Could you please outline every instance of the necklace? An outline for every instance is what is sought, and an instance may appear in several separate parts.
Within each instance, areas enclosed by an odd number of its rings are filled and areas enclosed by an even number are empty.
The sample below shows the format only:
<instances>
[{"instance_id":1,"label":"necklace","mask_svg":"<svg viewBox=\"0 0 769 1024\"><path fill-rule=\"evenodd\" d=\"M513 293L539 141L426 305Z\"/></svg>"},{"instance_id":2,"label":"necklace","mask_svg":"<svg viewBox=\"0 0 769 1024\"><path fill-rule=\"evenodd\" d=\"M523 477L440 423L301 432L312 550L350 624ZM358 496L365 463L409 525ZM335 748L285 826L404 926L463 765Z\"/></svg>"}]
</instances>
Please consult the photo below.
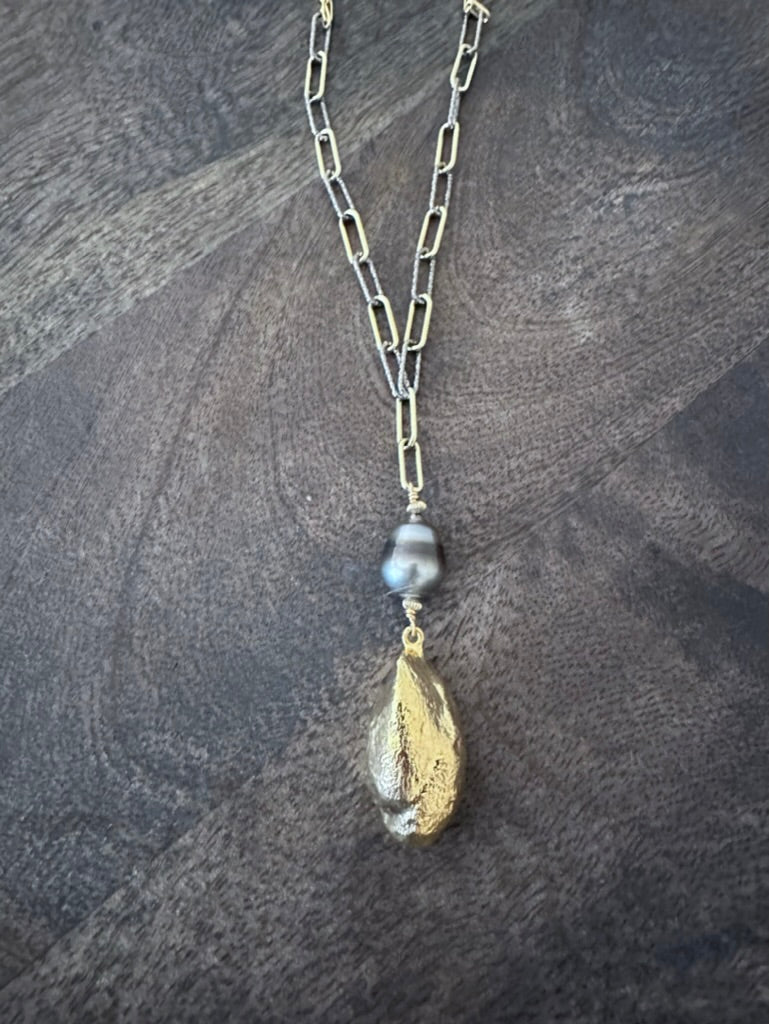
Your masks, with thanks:
<instances>
[{"instance_id":1,"label":"necklace","mask_svg":"<svg viewBox=\"0 0 769 1024\"><path fill-rule=\"evenodd\" d=\"M346 256L357 278L366 303L375 345L395 404L397 453L400 485L408 493L407 520L396 527L383 549L382 575L391 592L400 597L408 621L401 638L403 647L390 682L378 702L368 735L368 776L386 828L396 839L413 846L427 846L436 840L454 815L460 797L465 773L465 745L459 728L456 707L441 677L424 657L424 632L416 623L423 600L439 583L444 571L444 553L437 531L424 518L422 455L418 437L417 397L423 352L429 332L436 259L444 233L460 133L458 116L461 99L471 83L477 62L482 27L489 19L489 10L476 0L463 0L459 43L449 77L451 93L447 120L439 129L432 171L430 197L417 242L410 299L402 341L389 299L381 286L361 217L342 177L339 150L325 100L334 0L319 0L319 10L312 14L304 90L305 107L314 141L318 169L336 215Z\"/></svg>"}]
</instances>

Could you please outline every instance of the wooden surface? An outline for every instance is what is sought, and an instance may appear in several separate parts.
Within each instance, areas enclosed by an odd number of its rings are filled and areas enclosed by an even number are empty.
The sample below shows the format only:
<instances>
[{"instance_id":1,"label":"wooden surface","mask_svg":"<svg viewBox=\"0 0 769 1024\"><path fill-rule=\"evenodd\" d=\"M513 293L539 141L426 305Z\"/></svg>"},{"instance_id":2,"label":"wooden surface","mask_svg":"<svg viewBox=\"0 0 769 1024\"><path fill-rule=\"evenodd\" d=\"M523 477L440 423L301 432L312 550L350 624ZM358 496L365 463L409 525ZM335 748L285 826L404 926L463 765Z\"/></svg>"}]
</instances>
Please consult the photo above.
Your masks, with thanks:
<instances>
[{"instance_id":1,"label":"wooden surface","mask_svg":"<svg viewBox=\"0 0 769 1024\"><path fill-rule=\"evenodd\" d=\"M310 2L155 4L27 0L4 6L0 61L2 217L0 747L0 1017L5 1021L698 1022L763 1022L767 1007L767 235L769 15L763 2L497 3L462 119L462 153L437 284L421 401L427 496L448 548L449 577L425 619L429 651L457 695L469 748L469 782L458 825L430 852L406 852L387 842L360 777L359 758L374 690L394 662L401 619L377 577L380 545L402 509L393 456L391 411L360 299L316 172L300 96ZM402 317L436 129L444 115L459 3L339 3L330 99L346 169L386 285Z\"/></svg>"}]
</instances>

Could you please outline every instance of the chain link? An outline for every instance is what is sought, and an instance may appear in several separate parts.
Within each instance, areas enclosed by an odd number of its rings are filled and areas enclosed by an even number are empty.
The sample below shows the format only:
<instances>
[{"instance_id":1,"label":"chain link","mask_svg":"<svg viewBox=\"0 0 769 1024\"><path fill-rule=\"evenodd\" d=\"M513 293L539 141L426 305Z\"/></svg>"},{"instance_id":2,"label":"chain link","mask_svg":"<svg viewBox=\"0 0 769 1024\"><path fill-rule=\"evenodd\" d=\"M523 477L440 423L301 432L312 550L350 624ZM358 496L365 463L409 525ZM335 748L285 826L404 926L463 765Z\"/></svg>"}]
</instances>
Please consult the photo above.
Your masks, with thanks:
<instances>
[{"instance_id":1,"label":"chain link","mask_svg":"<svg viewBox=\"0 0 769 1024\"><path fill-rule=\"evenodd\" d=\"M459 111L462 97L469 88L477 65L482 26L489 20L489 9L476 0L462 0L462 19L459 42L449 76L451 90L447 120L440 126L435 150L428 206L421 225L414 257L411 294L403 337L399 333L390 301L380 283L362 219L344 181L336 136L331 124L325 98L334 10L332 0L318 0L318 10L312 15L304 87L304 99L319 172L338 220L345 254L357 278L367 306L373 337L396 408L398 457L401 484L415 501L423 485L421 452L417 438L416 396L419 388L422 355L428 337L433 305L432 297L436 262L446 225L460 134ZM409 435L403 431L404 408L409 407ZM413 472L409 473L407 462L410 458Z\"/></svg>"},{"instance_id":2,"label":"chain link","mask_svg":"<svg viewBox=\"0 0 769 1024\"><path fill-rule=\"evenodd\" d=\"M396 398L396 438L401 486L414 496L418 495L423 486L423 476L421 454L421 449L418 440L418 419L415 390L410 386L407 399ZM414 481L410 478L406 460L409 454L413 463ZM408 436L404 431L404 414L408 410Z\"/></svg>"}]
</instances>

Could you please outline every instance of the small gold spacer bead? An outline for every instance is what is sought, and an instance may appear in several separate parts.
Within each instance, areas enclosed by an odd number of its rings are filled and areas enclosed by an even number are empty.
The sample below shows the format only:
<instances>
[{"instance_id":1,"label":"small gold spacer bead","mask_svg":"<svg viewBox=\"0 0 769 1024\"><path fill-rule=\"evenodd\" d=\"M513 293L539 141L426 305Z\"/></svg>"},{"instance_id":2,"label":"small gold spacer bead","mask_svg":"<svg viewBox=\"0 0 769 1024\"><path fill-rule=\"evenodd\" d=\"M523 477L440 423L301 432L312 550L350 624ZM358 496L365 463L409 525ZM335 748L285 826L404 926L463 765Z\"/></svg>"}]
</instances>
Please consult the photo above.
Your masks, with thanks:
<instances>
[{"instance_id":1,"label":"small gold spacer bead","mask_svg":"<svg viewBox=\"0 0 769 1024\"><path fill-rule=\"evenodd\" d=\"M407 506L407 512L412 515L421 515L427 508L427 504L421 497L418 489L411 484L408 489L409 493L409 502Z\"/></svg>"},{"instance_id":2,"label":"small gold spacer bead","mask_svg":"<svg viewBox=\"0 0 769 1024\"><path fill-rule=\"evenodd\" d=\"M405 598L402 603L406 615L410 623L410 627L412 631L416 629L416 618L417 614L423 607L422 603L418 600L414 598Z\"/></svg>"}]
</instances>

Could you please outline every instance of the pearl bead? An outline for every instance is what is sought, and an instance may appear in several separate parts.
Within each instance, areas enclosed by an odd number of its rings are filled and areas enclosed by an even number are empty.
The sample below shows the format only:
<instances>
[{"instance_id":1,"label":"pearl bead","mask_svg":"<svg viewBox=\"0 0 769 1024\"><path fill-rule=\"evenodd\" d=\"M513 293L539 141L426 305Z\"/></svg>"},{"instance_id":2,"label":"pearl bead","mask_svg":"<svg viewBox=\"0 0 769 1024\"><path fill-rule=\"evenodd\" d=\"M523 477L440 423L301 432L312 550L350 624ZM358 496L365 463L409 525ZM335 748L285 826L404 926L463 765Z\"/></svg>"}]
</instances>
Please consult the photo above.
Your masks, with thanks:
<instances>
[{"instance_id":1,"label":"pearl bead","mask_svg":"<svg viewBox=\"0 0 769 1024\"><path fill-rule=\"evenodd\" d=\"M435 588L443 577L445 564L443 549L437 531L415 514L411 521L401 524L393 531L384 548L382 564L382 575L390 590L404 597L420 598Z\"/></svg>"}]
</instances>

